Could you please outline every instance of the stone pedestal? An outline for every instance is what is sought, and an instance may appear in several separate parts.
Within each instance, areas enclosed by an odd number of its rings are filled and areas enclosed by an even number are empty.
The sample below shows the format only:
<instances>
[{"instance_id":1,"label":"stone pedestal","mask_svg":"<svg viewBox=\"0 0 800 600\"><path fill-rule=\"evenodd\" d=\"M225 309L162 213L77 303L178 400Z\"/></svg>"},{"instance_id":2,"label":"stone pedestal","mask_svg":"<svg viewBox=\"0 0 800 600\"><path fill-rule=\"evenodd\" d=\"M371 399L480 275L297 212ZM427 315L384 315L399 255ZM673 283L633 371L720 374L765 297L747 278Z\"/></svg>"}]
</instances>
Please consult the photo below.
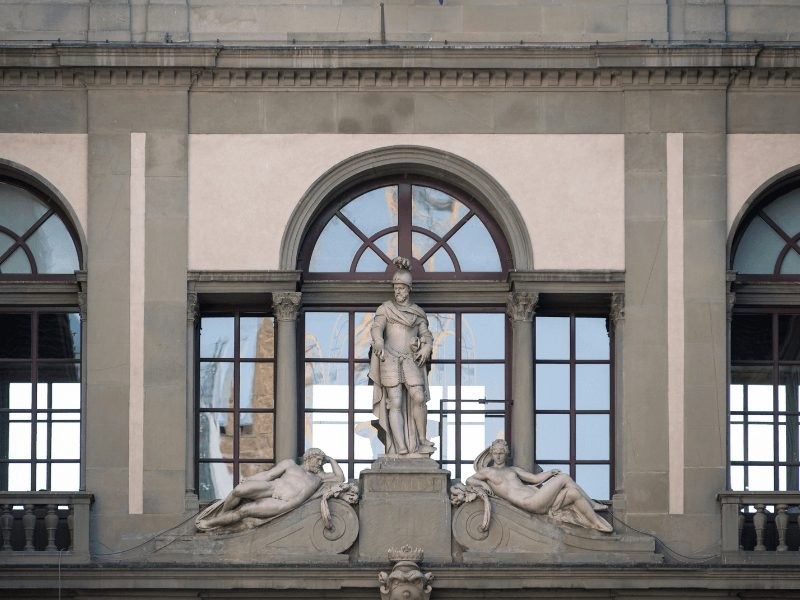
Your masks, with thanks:
<instances>
[{"instance_id":1,"label":"stone pedestal","mask_svg":"<svg viewBox=\"0 0 800 600\"><path fill-rule=\"evenodd\" d=\"M426 562L451 562L451 506L449 500L449 471L441 469L435 461L423 458L405 459L379 458L370 469L360 472L362 495L359 505L360 526L358 560L373 562L386 562L388 548L399 548L405 544L423 549Z\"/></svg>"}]
</instances>

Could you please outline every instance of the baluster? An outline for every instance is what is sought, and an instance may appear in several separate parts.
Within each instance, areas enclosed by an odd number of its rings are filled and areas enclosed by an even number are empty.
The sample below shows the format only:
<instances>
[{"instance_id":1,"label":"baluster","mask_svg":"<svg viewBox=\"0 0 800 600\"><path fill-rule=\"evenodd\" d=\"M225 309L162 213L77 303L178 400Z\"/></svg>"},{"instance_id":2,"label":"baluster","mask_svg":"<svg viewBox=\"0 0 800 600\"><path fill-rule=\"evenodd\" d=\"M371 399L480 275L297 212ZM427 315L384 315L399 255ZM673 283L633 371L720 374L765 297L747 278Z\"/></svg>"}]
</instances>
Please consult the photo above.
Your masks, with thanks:
<instances>
[{"instance_id":1,"label":"baluster","mask_svg":"<svg viewBox=\"0 0 800 600\"><path fill-rule=\"evenodd\" d=\"M59 520L59 518L56 512L56 505L50 503L47 507L47 511L44 522L47 533L47 540L48 538L46 549L48 551L53 551L58 550L55 543L56 531Z\"/></svg>"},{"instance_id":2,"label":"baluster","mask_svg":"<svg viewBox=\"0 0 800 600\"><path fill-rule=\"evenodd\" d=\"M2 506L2 514L0 517L0 527L2 530L3 540L2 551L12 551L11 540L11 533L13 525L13 516L10 505L7 504Z\"/></svg>"},{"instance_id":3,"label":"baluster","mask_svg":"<svg viewBox=\"0 0 800 600\"><path fill-rule=\"evenodd\" d=\"M756 512L753 517L753 521L756 535L756 544L754 550L757 551L765 551L766 549L764 542L764 531L767 518L765 512L765 504L756 504L755 506Z\"/></svg>"},{"instance_id":4,"label":"baluster","mask_svg":"<svg viewBox=\"0 0 800 600\"><path fill-rule=\"evenodd\" d=\"M742 537L745 519L744 511L746 507L741 505L739 508L738 523L738 535L739 547L738 545L739 550L743 550Z\"/></svg>"},{"instance_id":5,"label":"baluster","mask_svg":"<svg viewBox=\"0 0 800 600\"><path fill-rule=\"evenodd\" d=\"M778 504L776 507L775 523L778 535L778 544L775 550L780 552L788 550L788 546L786 544L786 535L789 517L786 511L789 505L783 504Z\"/></svg>"},{"instance_id":6,"label":"baluster","mask_svg":"<svg viewBox=\"0 0 800 600\"><path fill-rule=\"evenodd\" d=\"M68 514L67 518L67 522L69 533L69 539L67 547L68 550L73 548L74 532L74 506L70 506L67 508Z\"/></svg>"},{"instance_id":7,"label":"baluster","mask_svg":"<svg viewBox=\"0 0 800 600\"><path fill-rule=\"evenodd\" d=\"M25 511L22 519L25 536L25 543L24 550L30 552L34 551L35 549L33 542L35 526L36 524L36 516L34 513L34 504L26 504L24 507Z\"/></svg>"}]
</instances>

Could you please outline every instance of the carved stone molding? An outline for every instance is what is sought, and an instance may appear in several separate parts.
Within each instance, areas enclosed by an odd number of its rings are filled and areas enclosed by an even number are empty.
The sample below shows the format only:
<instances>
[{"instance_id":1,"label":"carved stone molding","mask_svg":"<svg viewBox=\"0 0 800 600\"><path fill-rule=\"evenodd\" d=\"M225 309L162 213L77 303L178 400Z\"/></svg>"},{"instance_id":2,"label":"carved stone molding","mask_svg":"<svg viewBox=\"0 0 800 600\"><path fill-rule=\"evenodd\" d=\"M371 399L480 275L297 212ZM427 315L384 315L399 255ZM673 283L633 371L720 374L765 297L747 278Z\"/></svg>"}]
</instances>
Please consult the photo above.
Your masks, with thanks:
<instances>
[{"instance_id":1,"label":"carved stone molding","mask_svg":"<svg viewBox=\"0 0 800 600\"><path fill-rule=\"evenodd\" d=\"M726 295L726 314L728 322L732 322L733 313L733 309L735 305L736 301L736 292L729 291Z\"/></svg>"},{"instance_id":2,"label":"carved stone molding","mask_svg":"<svg viewBox=\"0 0 800 600\"><path fill-rule=\"evenodd\" d=\"M507 313L512 321L524 321L531 322L534 312L538 303L539 293L523 292L512 292L508 294L507 307Z\"/></svg>"},{"instance_id":3,"label":"carved stone molding","mask_svg":"<svg viewBox=\"0 0 800 600\"><path fill-rule=\"evenodd\" d=\"M191 325L195 323L199 315L198 296L197 292L191 291L187 293L187 323Z\"/></svg>"},{"instance_id":4,"label":"carved stone molding","mask_svg":"<svg viewBox=\"0 0 800 600\"><path fill-rule=\"evenodd\" d=\"M21 67L0 69L0 88L29 89L104 87L125 88L171 88L209 91L235 89L273 88L332 89L378 89L388 91L415 89L509 90L544 88L594 88L616 90L641 87L674 88L724 88L728 86L741 89L764 88L783 88L796 89L800 84L800 68L745 69L737 70L713 65L706 68L598 68L572 69L483 69L373 68L245 69L212 67L184 68L67 68L45 69Z\"/></svg>"},{"instance_id":5,"label":"carved stone molding","mask_svg":"<svg viewBox=\"0 0 800 600\"><path fill-rule=\"evenodd\" d=\"M279 321L292 321L296 320L298 309L299 309L302 295L300 292L281 292L273 294L273 306L275 318Z\"/></svg>"},{"instance_id":6,"label":"carved stone molding","mask_svg":"<svg viewBox=\"0 0 800 600\"><path fill-rule=\"evenodd\" d=\"M609 316L615 328L620 322L624 321L625 315L625 300L624 293L613 293L612 295Z\"/></svg>"}]
</instances>

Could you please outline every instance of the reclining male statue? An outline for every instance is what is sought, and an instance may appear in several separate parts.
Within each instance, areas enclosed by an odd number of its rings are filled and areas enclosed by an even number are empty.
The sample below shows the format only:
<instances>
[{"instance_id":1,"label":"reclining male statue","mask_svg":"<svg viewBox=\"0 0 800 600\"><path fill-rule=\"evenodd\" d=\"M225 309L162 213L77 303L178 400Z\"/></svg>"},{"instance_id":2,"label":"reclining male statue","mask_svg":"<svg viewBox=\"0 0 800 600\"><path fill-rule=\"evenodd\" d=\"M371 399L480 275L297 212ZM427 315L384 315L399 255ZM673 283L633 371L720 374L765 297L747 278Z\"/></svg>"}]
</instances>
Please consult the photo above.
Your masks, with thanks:
<instances>
[{"instance_id":1,"label":"reclining male statue","mask_svg":"<svg viewBox=\"0 0 800 600\"><path fill-rule=\"evenodd\" d=\"M536 474L506 464L509 456L509 449L506 440L498 439L475 460L475 474L466 480L466 485L483 489L489 494L504 499L512 505L527 512L541 515L546 514L556 520L608 533L613 532L613 527L594 511L606 509L604 505L594 502L579 485L567 475L555 469Z\"/></svg>"},{"instance_id":2,"label":"reclining male statue","mask_svg":"<svg viewBox=\"0 0 800 600\"><path fill-rule=\"evenodd\" d=\"M206 531L242 523L246 519L260 520L257 524L261 524L264 520L273 518L294 510L316 494L324 484L332 484L344 482L344 474L336 461L317 448L309 448L302 457L302 466L297 465L293 459L285 459L272 468L245 479L234 488L225 499L210 506L199 514L195 522L197 530ZM332 473L323 472L322 467L326 461L331 465Z\"/></svg>"}]
</instances>

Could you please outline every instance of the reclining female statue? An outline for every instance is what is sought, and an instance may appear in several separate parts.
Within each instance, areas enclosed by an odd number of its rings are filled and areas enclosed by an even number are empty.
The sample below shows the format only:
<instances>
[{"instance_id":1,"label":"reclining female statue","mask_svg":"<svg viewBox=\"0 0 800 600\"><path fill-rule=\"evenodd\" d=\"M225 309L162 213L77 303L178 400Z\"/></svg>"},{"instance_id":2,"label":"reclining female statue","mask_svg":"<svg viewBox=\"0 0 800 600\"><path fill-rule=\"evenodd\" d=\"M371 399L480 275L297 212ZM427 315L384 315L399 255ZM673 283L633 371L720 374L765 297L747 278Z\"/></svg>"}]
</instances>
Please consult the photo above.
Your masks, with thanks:
<instances>
[{"instance_id":1,"label":"reclining female statue","mask_svg":"<svg viewBox=\"0 0 800 600\"><path fill-rule=\"evenodd\" d=\"M467 479L466 485L483 489L488 493L503 499L516 507L532 514L547 515L560 521L608 533L613 532L613 526L594 512L607 507L591 500L584 490L567 475L555 469L536 474L506 464L509 456L509 449L506 440L497 439L475 460L476 473Z\"/></svg>"}]
</instances>

